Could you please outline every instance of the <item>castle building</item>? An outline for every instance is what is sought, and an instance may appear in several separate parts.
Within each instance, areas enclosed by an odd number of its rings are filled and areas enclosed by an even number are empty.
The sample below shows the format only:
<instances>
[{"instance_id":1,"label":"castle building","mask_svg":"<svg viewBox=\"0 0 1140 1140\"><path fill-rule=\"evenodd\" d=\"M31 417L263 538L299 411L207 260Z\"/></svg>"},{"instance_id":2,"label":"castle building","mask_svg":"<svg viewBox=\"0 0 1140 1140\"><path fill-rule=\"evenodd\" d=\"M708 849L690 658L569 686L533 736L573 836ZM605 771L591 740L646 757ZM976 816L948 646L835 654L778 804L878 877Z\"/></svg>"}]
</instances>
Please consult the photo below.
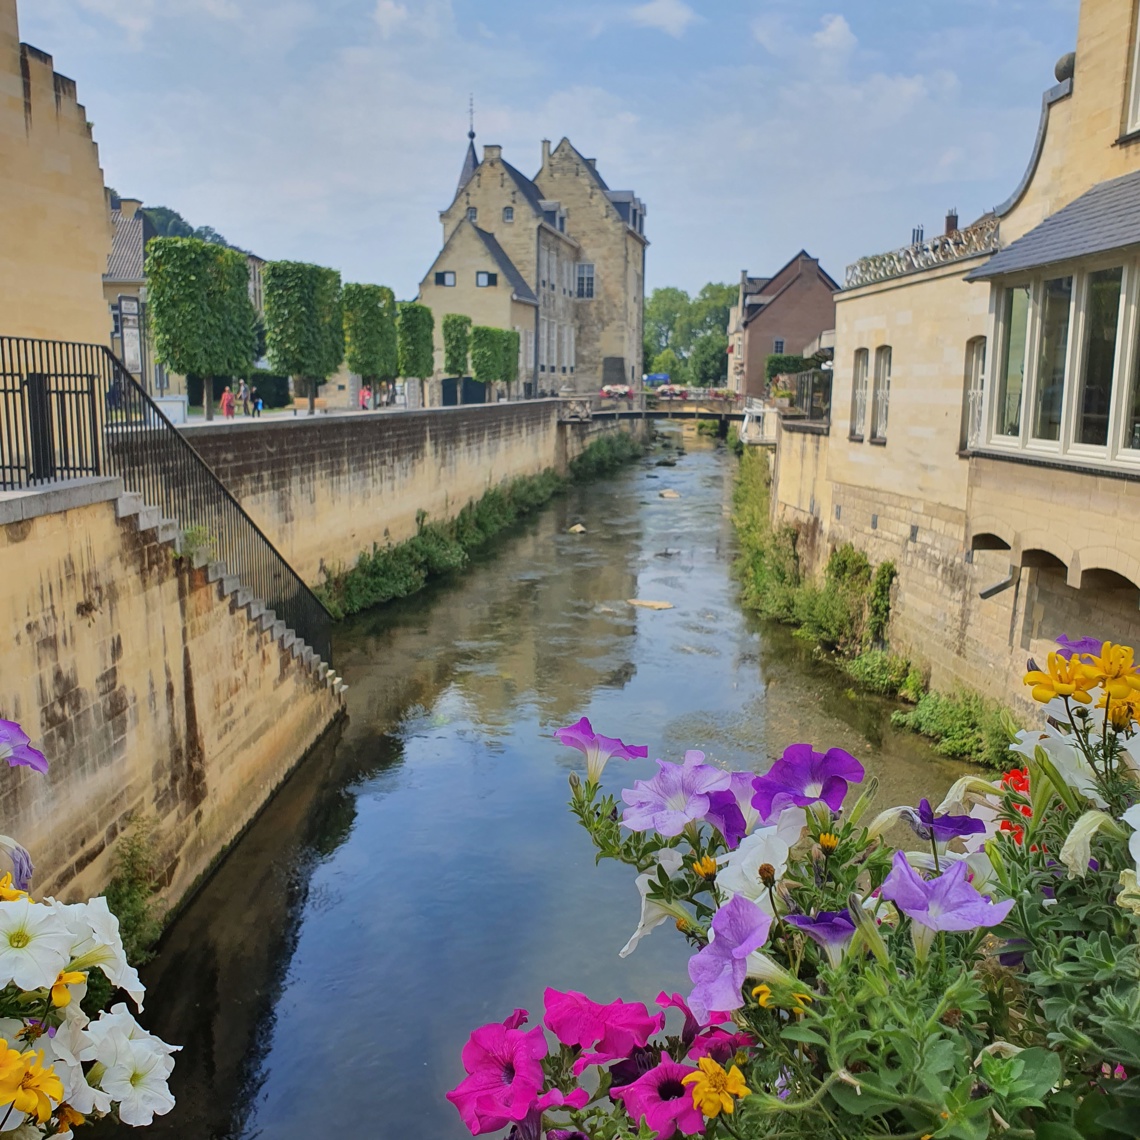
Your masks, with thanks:
<instances>
[{"instance_id":1,"label":"castle building","mask_svg":"<svg viewBox=\"0 0 1140 1140\"><path fill-rule=\"evenodd\" d=\"M453 312L470 316L475 324L514 329L520 333L520 378L530 391L595 391L605 384L639 384L644 301L645 207L632 191L611 191L597 171L595 160L584 158L565 137L555 148L543 140L541 170L531 180L504 159L501 146L487 145L479 162L472 132L453 202L441 214L443 246L420 285L419 300L431 308L436 318L436 378L443 376L442 316Z\"/></svg>"}]
</instances>

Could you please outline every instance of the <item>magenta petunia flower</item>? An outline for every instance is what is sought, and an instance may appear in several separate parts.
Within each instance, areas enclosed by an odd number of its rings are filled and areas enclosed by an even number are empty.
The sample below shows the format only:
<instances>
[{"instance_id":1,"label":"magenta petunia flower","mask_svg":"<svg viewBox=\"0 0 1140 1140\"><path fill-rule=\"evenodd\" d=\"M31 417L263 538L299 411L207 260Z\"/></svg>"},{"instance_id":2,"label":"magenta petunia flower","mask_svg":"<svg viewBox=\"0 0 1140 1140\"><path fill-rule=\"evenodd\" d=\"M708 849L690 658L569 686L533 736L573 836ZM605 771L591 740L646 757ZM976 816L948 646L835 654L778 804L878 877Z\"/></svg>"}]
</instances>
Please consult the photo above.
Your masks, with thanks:
<instances>
[{"instance_id":1,"label":"magenta petunia flower","mask_svg":"<svg viewBox=\"0 0 1140 1140\"><path fill-rule=\"evenodd\" d=\"M688 1089L682 1083L683 1078L696 1070L664 1057L659 1065L634 1082L613 1091L614 1098L621 1100L632 1121L637 1125L644 1119L649 1128L657 1134L657 1140L668 1140L678 1132L688 1136L704 1132L705 1122L703 1115L693 1104L693 1099Z\"/></svg>"},{"instance_id":2,"label":"magenta petunia flower","mask_svg":"<svg viewBox=\"0 0 1140 1140\"><path fill-rule=\"evenodd\" d=\"M722 1066L727 1066L729 1059L740 1049L752 1047L756 1044L756 1039L745 1032L731 1033L722 1028L712 1027L707 1029L697 1037L687 1054L690 1059L697 1060L703 1057L709 1057Z\"/></svg>"},{"instance_id":3,"label":"magenta petunia flower","mask_svg":"<svg viewBox=\"0 0 1140 1140\"><path fill-rule=\"evenodd\" d=\"M982 895L968 882L969 868L965 861L956 863L951 869L935 879L925 880L912 868L902 852L896 852L891 871L881 887L881 897L894 902L900 911L931 931L970 931L982 927L993 927L1004 921L1015 903L1012 899L997 903Z\"/></svg>"},{"instance_id":4,"label":"magenta petunia flower","mask_svg":"<svg viewBox=\"0 0 1140 1140\"><path fill-rule=\"evenodd\" d=\"M710 809L710 793L729 790L731 773L703 763L704 753L690 749L681 765L657 759L659 773L649 781L635 781L634 789L624 789L621 796L627 805L622 821L630 830L641 831L654 830L666 837L678 836L687 825L704 819Z\"/></svg>"},{"instance_id":5,"label":"magenta petunia flower","mask_svg":"<svg viewBox=\"0 0 1140 1140\"><path fill-rule=\"evenodd\" d=\"M588 1065L605 1063L626 1057L636 1048L645 1046L652 1034L664 1028L665 1014L650 1015L642 1003L627 1003L619 999L607 1005L602 1005L575 991L562 992L549 988L544 992L545 1012L544 1023L562 1044L596 1051L583 1053L574 1063L574 1072L579 1075Z\"/></svg>"},{"instance_id":6,"label":"magenta petunia flower","mask_svg":"<svg viewBox=\"0 0 1140 1140\"><path fill-rule=\"evenodd\" d=\"M814 918L801 915L787 915L785 921L798 928L824 949L833 968L838 967L845 951L855 932L856 927L847 910L840 912L819 912Z\"/></svg>"},{"instance_id":7,"label":"magenta petunia flower","mask_svg":"<svg viewBox=\"0 0 1140 1140\"><path fill-rule=\"evenodd\" d=\"M586 1090L577 1088L564 1095L559 1089L554 1088L540 1096L531 1107L524 1119L512 1127L506 1140L542 1140L542 1120L544 1112L550 1109L581 1109L589 1102L590 1096ZM572 1137L581 1134L567 1131L565 1135ZM552 1131L547 1134L548 1138L556 1134Z\"/></svg>"},{"instance_id":8,"label":"magenta petunia flower","mask_svg":"<svg viewBox=\"0 0 1140 1140\"><path fill-rule=\"evenodd\" d=\"M0 760L6 760L11 767L21 766L28 767L40 773L47 772L48 762L43 753L30 746L30 739L17 722L0 719Z\"/></svg>"},{"instance_id":9,"label":"magenta petunia flower","mask_svg":"<svg viewBox=\"0 0 1140 1140\"><path fill-rule=\"evenodd\" d=\"M716 912L711 923L711 942L688 961L688 973L695 986L687 1002L698 1022L703 1025L709 1024L713 1011L733 1011L744 1004L741 990L747 974L747 955L757 950L767 941L772 918L744 896L736 895Z\"/></svg>"},{"instance_id":10,"label":"magenta petunia flower","mask_svg":"<svg viewBox=\"0 0 1140 1140\"><path fill-rule=\"evenodd\" d=\"M600 782L604 768L610 759L615 758L626 760L648 757L648 746L627 746L620 739L606 737L593 731L591 722L583 716L579 721L572 725L555 730L554 735L563 745L577 749L585 755L587 767L587 781L596 785Z\"/></svg>"},{"instance_id":11,"label":"magenta petunia flower","mask_svg":"<svg viewBox=\"0 0 1140 1140\"><path fill-rule=\"evenodd\" d=\"M547 1053L547 1043L540 1025L527 1032L517 1028L526 1022L526 1011L517 1010L503 1022L486 1025L474 1031L462 1052L463 1065L468 1075L457 1087L446 1094L473 1135L497 1131L512 1123L524 1120L540 1095L544 1082L541 1060Z\"/></svg>"},{"instance_id":12,"label":"magenta petunia flower","mask_svg":"<svg viewBox=\"0 0 1140 1140\"><path fill-rule=\"evenodd\" d=\"M834 812L841 807L850 783L860 783L866 774L862 764L844 750L834 747L825 753L815 752L809 744L799 743L789 746L766 774L756 777L753 784L755 790L752 802L759 812L762 821L767 822L789 806L807 807L818 802L824 802Z\"/></svg>"}]
</instances>

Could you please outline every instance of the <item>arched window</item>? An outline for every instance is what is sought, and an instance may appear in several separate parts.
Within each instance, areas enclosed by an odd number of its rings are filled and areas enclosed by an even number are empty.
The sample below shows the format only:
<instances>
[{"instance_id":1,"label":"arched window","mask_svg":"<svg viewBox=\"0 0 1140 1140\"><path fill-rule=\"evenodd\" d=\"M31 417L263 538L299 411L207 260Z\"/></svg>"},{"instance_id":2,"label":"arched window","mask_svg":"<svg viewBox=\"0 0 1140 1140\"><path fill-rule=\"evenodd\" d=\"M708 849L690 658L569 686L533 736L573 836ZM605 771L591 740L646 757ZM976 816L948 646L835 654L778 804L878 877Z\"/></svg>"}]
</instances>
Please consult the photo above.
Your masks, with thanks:
<instances>
[{"instance_id":1,"label":"arched window","mask_svg":"<svg viewBox=\"0 0 1140 1140\"><path fill-rule=\"evenodd\" d=\"M863 438L867 406L869 359L868 349L861 348L856 351L854 356L850 436L861 442Z\"/></svg>"},{"instance_id":2,"label":"arched window","mask_svg":"<svg viewBox=\"0 0 1140 1140\"><path fill-rule=\"evenodd\" d=\"M959 447L960 451L970 450L978 446L983 437L983 408L987 339L982 335L971 339L967 342L965 354L963 405Z\"/></svg>"},{"instance_id":3,"label":"arched window","mask_svg":"<svg viewBox=\"0 0 1140 1140\"><path fill-rule=\"evenodd\" d=\"M513 206L504 206L502 213L503 222L509 224L514 222L514 210Z\"/></svg>"}]
</instances>

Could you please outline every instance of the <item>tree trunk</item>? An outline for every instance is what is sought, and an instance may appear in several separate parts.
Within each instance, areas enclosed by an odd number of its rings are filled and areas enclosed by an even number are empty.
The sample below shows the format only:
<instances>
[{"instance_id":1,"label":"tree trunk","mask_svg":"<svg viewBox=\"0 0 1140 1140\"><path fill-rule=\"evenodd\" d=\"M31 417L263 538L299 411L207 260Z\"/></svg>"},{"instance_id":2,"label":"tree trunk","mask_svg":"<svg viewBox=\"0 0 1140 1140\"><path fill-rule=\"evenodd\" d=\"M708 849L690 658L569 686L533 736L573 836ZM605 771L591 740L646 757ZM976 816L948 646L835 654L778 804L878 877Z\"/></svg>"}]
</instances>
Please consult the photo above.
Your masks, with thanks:
<instances>
[{"instance_id":1,"label":"tree trunk","mask_svg":"<svg viewBox=\"0 0 1140 1140\"><path fill-rule=\"evenodd\" d=\"M214 377L212 375L203 378L203 394L204 416L206 421L212 421L214 417L213 398Z\"/></svg>"}]
</instances>

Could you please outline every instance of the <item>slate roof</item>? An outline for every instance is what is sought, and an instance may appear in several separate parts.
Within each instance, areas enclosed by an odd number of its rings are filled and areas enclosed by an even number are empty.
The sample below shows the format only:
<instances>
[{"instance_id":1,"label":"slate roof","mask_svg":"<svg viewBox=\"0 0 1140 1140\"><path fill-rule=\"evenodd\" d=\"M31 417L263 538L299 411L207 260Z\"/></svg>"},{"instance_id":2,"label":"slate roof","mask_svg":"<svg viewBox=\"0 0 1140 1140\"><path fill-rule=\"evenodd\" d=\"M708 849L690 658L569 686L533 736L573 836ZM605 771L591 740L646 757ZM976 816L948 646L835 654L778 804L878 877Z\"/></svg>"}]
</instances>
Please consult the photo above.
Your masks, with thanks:
<instances>
[{"instance_id":1,"label":"slate roof","mask_svg":"<svg viewBox=\"0 0 1140 1140\"><path fill-rule=\"evenodd\" d=\"M990 260L967 275L967 281L983 280L1140 244L1140 171L1098 184L994 255Z\"/></svg>"},{"instance_id":2,"label":"slate roof","mask_svg":"<svg viewBox=\"0 0 1140 1140\"><path fill-rule=\"evenodd\" d=\"M505 279L509 282L516 297L521 301L537 305L538 299L520 272L503 249L493 234L471 225L496 263Z\"/></svg>"},{"instance_id":3,"label":"slate roof","mask_svg":"<svg viewBox=\"0 0 1140 1140\"><path fill-rule=\"evenodd\" d=\"M115 210L112 215L113 221L112 247L104 279L110 281L136 281L141 283L144 279L145 242L148 236L145 216L140 208L131 218L124 215L121 210Z\"/></svg>"},{"instance_id":4,"label":"slate roof","mask_svg":"<svg viewBox=\"0 0 1140 1140\"><path fill-rule=\"evenodd\" d=\"M474 145L474 134L469 134L469 144L457 186L456 196L460 193L472 178L476 169L479 164Z\"/></svg>"},{"instance_id":5,"label":"slate roof","mask_svg":"<svg viewBox=\"0 0 1140 1140\"><path fill-rule=\"evenodd\" d=\"M517 187L537 214L542 215L544 212L541 204L543 197L534 182L504 160L500 160L504 169L515 183Z\"/></svg>"}]
</instances>

